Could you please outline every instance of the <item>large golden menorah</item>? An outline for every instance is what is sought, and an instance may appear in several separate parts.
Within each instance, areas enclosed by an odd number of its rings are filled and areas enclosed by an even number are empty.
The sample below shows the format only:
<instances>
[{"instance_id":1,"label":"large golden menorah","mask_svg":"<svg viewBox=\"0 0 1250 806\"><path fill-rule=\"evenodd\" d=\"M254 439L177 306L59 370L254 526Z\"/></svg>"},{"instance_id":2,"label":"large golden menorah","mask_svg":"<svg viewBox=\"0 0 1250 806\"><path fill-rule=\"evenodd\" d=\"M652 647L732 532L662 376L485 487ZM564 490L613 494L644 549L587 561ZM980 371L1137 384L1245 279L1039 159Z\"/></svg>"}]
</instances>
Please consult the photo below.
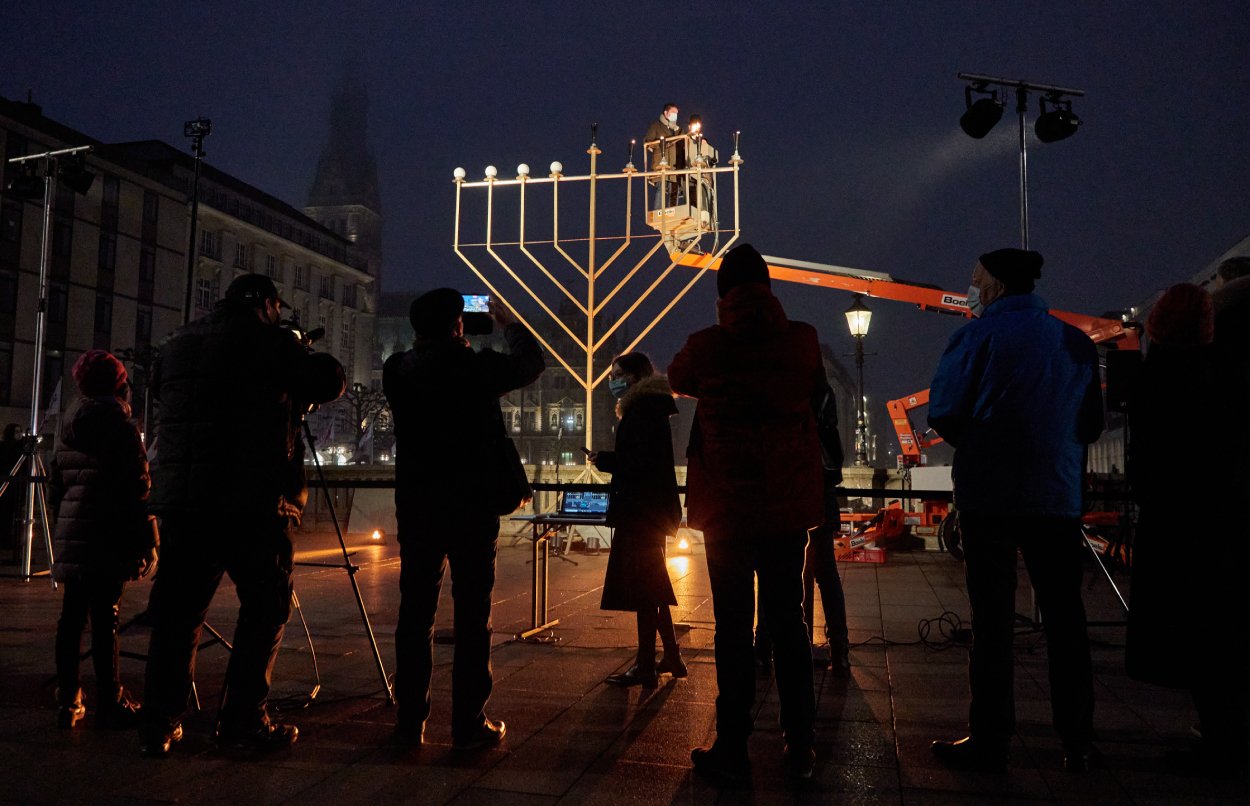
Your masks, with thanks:
<instances>
[{"instance_id":1,"label":"large golden menorah","mask_svg":"<svg viewBox=\"0 0 1250 806\"><path fill-rule=\"evenodd\" d=\"M675 137L692 155L690 168L671 169L664 155L655 170L640 171L632 164L633 141L628 164L618 173L599 174L596 161L600 153L592 127L589 174L582 176L565 176L561 162L552 162L547 178L531 178L528 165L518 165L516 179L500 179L494 166L486 167L484 180L467 182L464 168L455 169L456 188L454 250L494 297L508 307L581 387L586 396L585 446L590 450L593 431L592 391L606 378L610 368L595 373L595 354L692 251L701 250L704 239L710 236L712 258L717 261L739 236L739 171L742 161L736 146L727 166L717 167L714 152L699 135ZM480 247L576 345L584 356L584 370L579 370L553 347L463 249ZM528 282L526 277L500 254L499 247L513 248L531 264L585 319L585 337L581 337ZM560 187L569 182L589 182L588 237L560 239ZM596 318L662 247L669 264L602 333L596 335ZM596 227L599 181L624 180L624 235L601 236ZM648 193L643 192L645 220L658 234L634 236L632 229L634 185L642 180L644 189L681 182L686 203L652 207ZM547 241L526 238L527 189L533 185L548 185L551 189L552 237ZM467 189L485 189L485 239L479 243L461 242L462 193ZM516 188L519 206L519 236L515 242L494 239L496 192ZM597 296L597 282L635 240L655 241L625 275L602 297ZM582 299L562 283L533 251L533 246L548 246L585 280L585 295ZM709 270L709 260L694 275L630 342L623 352L632 351ZM721 229L716 210L716 174L733 174L733 227ZM563 245L584 241L586 250L585 263L579 262ZM606 261L598 262L600 242L621 241ZM662 155L667 154L672 141L644 144L644 166L651 148L657 144ZM732 233L724 243L719 242L722 233Z\"/></svg>"}]
</instances>

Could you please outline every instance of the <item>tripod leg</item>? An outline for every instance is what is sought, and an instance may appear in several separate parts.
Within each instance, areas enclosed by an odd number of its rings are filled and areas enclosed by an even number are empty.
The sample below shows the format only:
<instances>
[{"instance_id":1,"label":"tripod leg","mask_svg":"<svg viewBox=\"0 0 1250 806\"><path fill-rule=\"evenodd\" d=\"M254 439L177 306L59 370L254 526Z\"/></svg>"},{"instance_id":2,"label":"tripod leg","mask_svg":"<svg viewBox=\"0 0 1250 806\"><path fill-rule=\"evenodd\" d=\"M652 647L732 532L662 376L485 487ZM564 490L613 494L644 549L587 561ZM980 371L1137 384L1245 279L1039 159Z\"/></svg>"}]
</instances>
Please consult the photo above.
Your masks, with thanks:
<instances>
[{"instance_id":1,"label":"tripod leg","mask_svg":"<svg viewBox=\"0 0 1250 806\"><path fill-rule=\"evenodd\" d=\"M1088 549L1114 592L1125 614L1129 614L1129 608L1128 604L1124 598L1102 559L1094 547L1092 542L1084 531L1082 531L1082 536Z\"/></svg>"},{"instance_id":2,"label":"tripod leg","mask_svg":"<svg viewBox=\"0 0 1250 806\"><path fill-rule=\"evenodd\" d=\"M48 560L49 574L53 590L57 590L57 582L51 578L51 567L54 561L52 539L49 524L50 520L48 510L45 483L41 481L35 487L38 499L38 507L42 522L42 531ZM41 458L36 456L34 461L39 470L39 475L46 479L47 475Z\"/></svg>"},{"instance_id":3,"label":"tripod leg","mask_svg":"<svg viewBox=\"0 0 1250 806\"><path fill-rule=\"evenodd\" d=\"M329 491L322 466L315 448L315 441L306 418L303 422L304 433L307 439L327 507L332 520L343 557L343 567L347 572L374 658L389 704L395 705L393 688L385 668L370 621L355 575L359 568L352 563Z\"/></svg>"}]
</instances>

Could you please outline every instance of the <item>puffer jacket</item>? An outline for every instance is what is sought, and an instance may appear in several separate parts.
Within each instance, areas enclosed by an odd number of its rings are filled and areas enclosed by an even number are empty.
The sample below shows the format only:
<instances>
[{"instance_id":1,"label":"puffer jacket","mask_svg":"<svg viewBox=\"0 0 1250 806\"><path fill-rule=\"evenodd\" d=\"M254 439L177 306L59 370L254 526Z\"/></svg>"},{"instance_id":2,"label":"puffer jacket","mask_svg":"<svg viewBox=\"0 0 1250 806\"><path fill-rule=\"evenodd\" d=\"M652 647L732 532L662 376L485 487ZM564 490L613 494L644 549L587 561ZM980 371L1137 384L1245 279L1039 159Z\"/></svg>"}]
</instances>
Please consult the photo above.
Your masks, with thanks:
<instances>
[{"instance_id":1,"label":"puffer jacket","mask_svg":"<svg viewBox=\"0 0 1250 806\"><path fill-rule=\"evenodd\" d=\"M212 313L177 330L161 345L154 373L154 392L161 405L153 458L153 491L149 509L157 515L209 519L218 522L280 514L298 523L307 495L300 424L303 411L311 404L329 403L343 392L343 369L334 358L324 353L311 353L287 330L260 322L254 311L221 304Z\"/></svg>"},{"instance_id":2,"label":"puffer jacket","mask_svg":"<svg viewBox=\"0 0 1250 806\"><path fill-rule=\"evenodd\" d=\"M688 450L687 520L692 527L714 532L778 534L820 526L824 518L822 461L813 401L826 384L816 331L810 324L788 320L779 301L764 284L750 283L736 287L717 303L719 324L692 334L666 371L675 393L698 399Z\"/></svg>"},{"instance_id":3,"label":"puffer jacket","mask_svg":"<svg viewBox=\"0 0 1250 806\"><path fill-rule=\"evenodd\" d=\"M57 513L54 535L53 578L60 582L80 582L92 577L126 579L137 569L138 562L153 547L153 531L148 527L145 509L150 487L147 457L136 426L130 421L130 408L123 400L108 398L83 398L67 418L60 431L54 455L48 469L50 504Z\"/></svg>"},{"instance_id":4,"label":"puffer jacket","mask_svg":"<svg viewBox=\"0 0 1250 806\"><path fill-rule=\"evenodd\" d=\"M597 468L612 475L610 501L607 517L608 526L659 536L674 534L681 520L681 508L674 467L672 439L669 419L678 413L667 378L653 374L634 383L616 405L620 422L616 431L615 450L598 452L596 459Z\"/></svg>"}]
</instances>

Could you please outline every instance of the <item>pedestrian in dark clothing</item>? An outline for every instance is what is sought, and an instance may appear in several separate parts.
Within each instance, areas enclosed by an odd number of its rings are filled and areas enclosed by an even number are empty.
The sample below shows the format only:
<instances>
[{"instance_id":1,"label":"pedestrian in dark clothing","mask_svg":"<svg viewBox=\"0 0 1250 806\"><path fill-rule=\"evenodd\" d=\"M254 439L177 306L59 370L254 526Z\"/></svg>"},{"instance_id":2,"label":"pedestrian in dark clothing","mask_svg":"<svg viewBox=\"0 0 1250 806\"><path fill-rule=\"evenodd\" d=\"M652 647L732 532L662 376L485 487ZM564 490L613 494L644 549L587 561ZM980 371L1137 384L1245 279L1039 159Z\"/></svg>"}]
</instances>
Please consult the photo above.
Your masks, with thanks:
<instances>
[{"instance_id":1,"label":"pedestrian in dark clothing","mask_svg":"<svg viewBox=\"0 0 1250 806\"><path fill-rule=\"evenodd\" d=\"M299 524L307 497L301 422L309 407L337 399L345 387L343 367L331 355L311 352L292 332L279 326L280 308L286 306L269 277L250 273L236 278L212 313L177 330L161 345L153 375L153 391L161 406L156 435L150 510L162 518L162 558L148 606L152 625L140 739L144 755L164 756L182 736L181 720L191 689L195 655L206 613L224 573L234 581L240 608L215 735L218 745L260 754L289 746L298 736L297 727L270 720L266 705L273 668L291 607L293 551L290 531Z\"/></svg>"},{"instance_id":2,"label":"pedestrian in dark clothing","mask_svg":"<svg viewBox=\"0 0 1250 806\"><path fill-rule=\"evenodd\" d=\"M417 337L411 350L388 357L383 369L383 387L394 419L396 443L396 513L401 560L399 613L396 633L395 693L398 705L396 739L402 743L421 744L431 705L432 649L435 619L445 568L451 567L455 630L452 692L452 731L454 748L469 750L496 744L505 736L505 722L489 719L484 712L492 689L491 648L491 606L500 515L483 480L494 476L487 464L500 462L499 446L507 437L498 398L535 381L544 369L544 357L535 338L494 299L489 304L490 317L501 327L510 352L506 354L487 349L475 352L464 338L463 297L452 289L436 289L413 301L409 316Z\"/></svg>"},{"instance_id":3,"label":"pedestrian in dark clothing","mask_svg":"<svg viewBox=\"0 0 1250 806\"><path fill-rule=\"evenodd\" d=\"M1145 326L1151 347L1134 381L1128 409L1131 436L1128 471L1139 514L1133 545L1131 599L1126 645L1126 669L1132 678L1192 692L1203 740L1194 754L1177 754L1169 761L1190 771L1233 776L1244 770L1248 755L1246 693L1247 631L1241 613L1238 577L1250 557L1243 540L1221 541L1218 563L1177 562L1177 554L1193 527L1192 506L1173 488L1178 467L1222 468L1204 476L1203 485L1216 506L1241 499L1247 490L1243 479L1223 469L1249 446L1215 414L1235 398L1236 380L1222 363L1216 345L1211 297L1200 287L1185 282L1170 288L1153 306ZM1178 649L1183 635L1185 650Z\"/></svg>"},{"instance_id":4,"label":"pedestrian in dark clothing","mask_svg":"<svg viewBox=\"0 0 1250 806\"><path fill-rule=\"evenodd\" d=\"M660 673L686 678L687 670L680 653L669 608L677 603L665 561L666 535L675 534L682 517L675 472L669 418L678 413L667 379L656 374L650 359L642 353L627 353L614 359L608 378L610 390L618 399L616 410L620 422L616 430L615 450L593 453L590 458L597 468L612 475L607 522L614 530L601 604L602 609L636 612L639 643L636 662L628 671L606 678L611 685L655 687ZM657 630L665 652L658 665L655 659L655 642Z\"/></svg>"},{"instance_id":5,"label":"pedestrian in dark clothing","mask_svg":"<svg viewBox=\"0 0 1250 806\"><path fill-rule=\"evenodd\" d=\"M717 735L714 745L691 751L696 772L731 781L750 773L747 752L755 690L752 645L757 576L761 610L772 633L787 771L801 779L812 775L815 709L811 647L803 615L802 573L809 529L823 522L822 465L812 401L825 382L816 332L809 324L790 321L770 289L767 263L751 245L739 245L724 256L718 272L718 324L691 335L667 371L674 392L698 399L688 452L688 522L704 532L716 623Z\"/></svg>"},{"instance_id":6,"label":"pedestrian in dark clothing","mask_svg":"<svg viewBox=\"0 0 1250 806\"><path fill-rule=\"evenodd\" d=\"M139 707L121 684L118 667L118 626L120 601L126 581L146 573L155 561L156 539L145 509L150 486L146 453L136 426L131 422L126 369L119 360L105 350L90 350L80 357L71 371L82 399L63 424L48 472L50 503L57 513L54 537L53 578L63 586L64 598L55 641L59 705L58 725L71 729L85 714L79 673L82 636L89 617L91 623L92 657L96 680L96 726L106 728L135 727Z\"/></svg>"},{"instance_id":7,"label":"pedestrian in dark clothing","mask_svg":"<svg viewBox=\"0 0 1250 806\"><path fill-rule=\"evenodd\" d=\"M824 470L823 476L824 522L809 531L803 574L804 594L804 617L810 639L814 634L814 591L818 585L825 622L825 635L829 648L829 669L835 676L845 677L850 674L849 640L844 591L837 567L834 538L840 531L840 512L837 488L843 480L842 467L844 456L839 434L836 399L831 387L826 383L814 402ZM772 664L772 642L763 613L758 613L755 646L756 658L763 670Z\"/></svg>"},{"instance_id":8,"label":"pedestrian in dark clothing","mask_svg":"<svg viewBox=\"0 0 1250 806\"><path fill-rule=\"evenodd\" d=\"M1074 771L1087 769L1096 759L1092 745L1093 681L1081 583L1085 546L1080 524L1082 479L1086 446L1098 438L1104 423L1096 348L1083 332L1050 316L1045 302L1032 292L1044 259L1037 252L1004 248L981 256L973 272L968 304L976 319L954 333L941 359L931 388L928 424L956 448L952 473L955 501L960 513L972 620L970 735L956 742L934 741L932 751L951 767L998 771L1006 767L1009 743L1015 728L1012 651L1017 577L1017 549L1023 556L1045 627L1054 725L1064 746L1064 768Z\"/></svg>"}]
</instances>

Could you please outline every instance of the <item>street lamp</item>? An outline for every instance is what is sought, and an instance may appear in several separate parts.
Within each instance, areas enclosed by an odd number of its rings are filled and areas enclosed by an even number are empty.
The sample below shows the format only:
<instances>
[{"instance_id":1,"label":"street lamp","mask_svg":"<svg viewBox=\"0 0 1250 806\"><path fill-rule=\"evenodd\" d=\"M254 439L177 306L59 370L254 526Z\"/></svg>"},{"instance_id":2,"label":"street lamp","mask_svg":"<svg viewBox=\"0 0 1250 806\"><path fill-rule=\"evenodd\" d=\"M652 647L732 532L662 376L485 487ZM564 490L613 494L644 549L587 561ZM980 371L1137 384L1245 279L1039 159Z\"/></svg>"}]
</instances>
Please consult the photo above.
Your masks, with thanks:
<instances>
[{"instance_id":1,"label":"street lamp","mask_svg":"<svg viewBox=\"0 0 1250 806\"><path fill-rule=\"evenodd\" d=\"M196 232L199 201L199 191L201 164L205 155L203 145L204 139L211 134L211 120L199 116L196 120L184 122L184 136L192 139L192 151L194 155L194 165L190 219L189 226L189 245L187 253L187 276L184 301L184 324L192 320L192 302L195 283L195 269L199 245Z\"/></svg>"},{"instance_id":2,"label":"street lamp","mask_svg":"<svg viewBox=\"0 0 1250 806\"><path fill-rule=\"evenodd\" d=\"M862 295L856 295L852 305L845 312L850 332L856 342L857 396L856 403L855 466L867 466L867 433L863 373L864 359L863 340L868 331L872 313L865 303Z\"/></svg>"},{"instance_id":3,"label":"street lamp","mask_svg":"<svg viewBox=\"0 0 1250 806\"><path fill-rule=\"evenodd\" d=\"M964 132L975 139L982 139L1002 117L1003 103L995 87L1002 87L1004 91L1014 90L1019 124L1018 138L1019 162L1021 248L1028 249L1028 196L1027 173L1026 116L1029 91L1041 92L1039 116L1035 124L1035 134L1042 143L1050 143L1067 138L1076 132L1082 121L1071 110L1071 97L1084 97L1084 90L1028 82L1020 80L960 72L957 77L969 83L965 90L966 112L960 117L960 125ZM983 96L974 101L973 95Z\"/></svg>"}]
</instances>

